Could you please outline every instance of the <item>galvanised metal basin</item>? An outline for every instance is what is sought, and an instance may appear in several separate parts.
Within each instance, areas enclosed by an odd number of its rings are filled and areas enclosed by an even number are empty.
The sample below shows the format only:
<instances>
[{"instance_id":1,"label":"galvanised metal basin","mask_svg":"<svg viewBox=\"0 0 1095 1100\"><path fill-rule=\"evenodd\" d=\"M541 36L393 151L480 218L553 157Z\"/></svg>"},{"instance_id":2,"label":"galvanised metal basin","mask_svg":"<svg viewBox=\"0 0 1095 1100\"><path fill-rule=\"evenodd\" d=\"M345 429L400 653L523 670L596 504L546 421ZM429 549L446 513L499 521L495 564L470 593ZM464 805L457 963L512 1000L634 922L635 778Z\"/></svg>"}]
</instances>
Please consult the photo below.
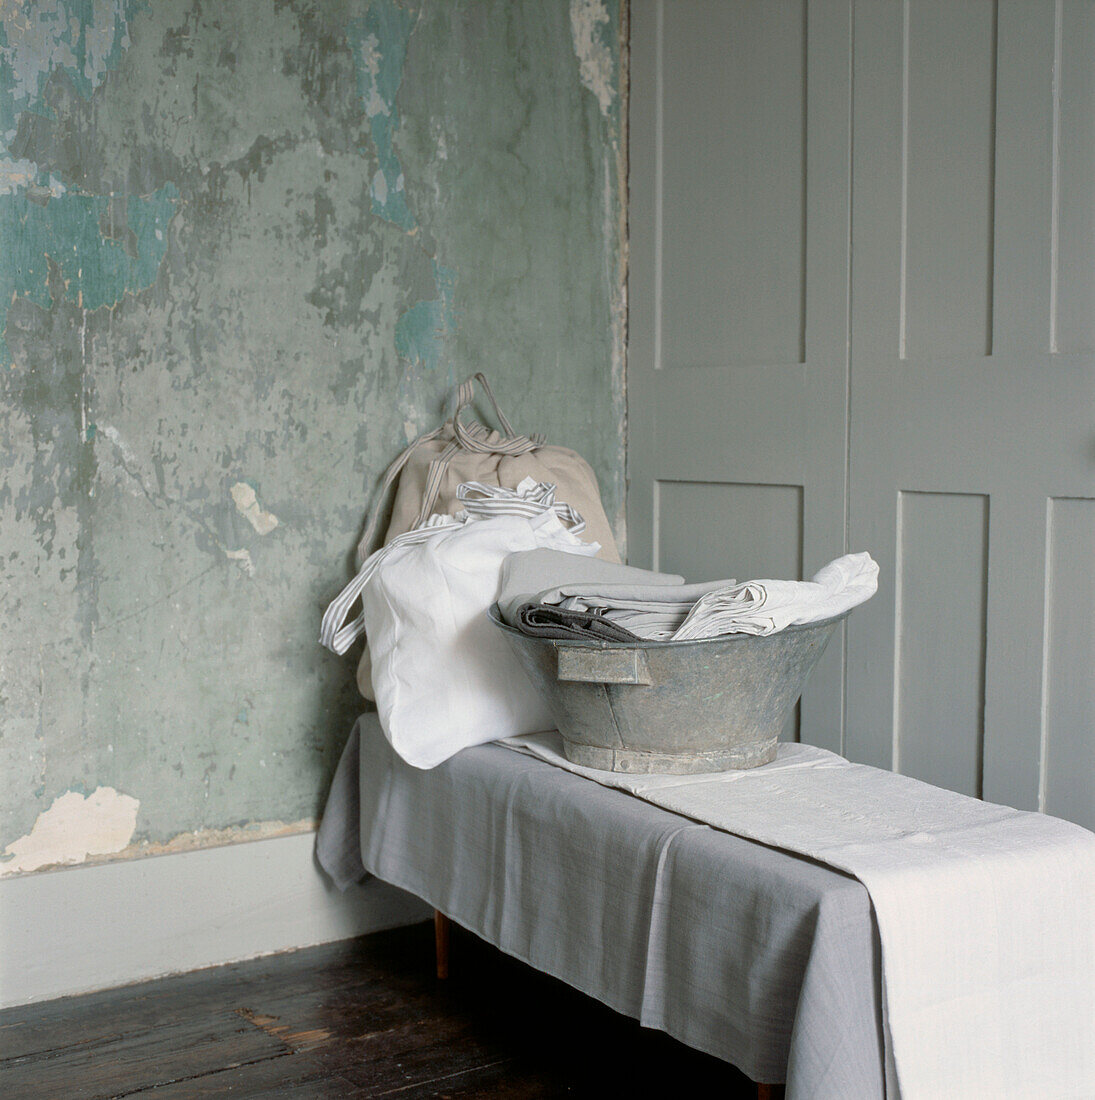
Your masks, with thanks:
<instances>
[{"instance_id":1,"label":"galvanised metal basin","mask_svg":"<svg viewBox=\"0 0 1095 1100\"><path fill-rule=\"evenodd\" d=\"M495 606L489 614L548 703L562 737L565 755L572 763L615 772L685 774L753 768L775 758L777 738L831 636L847 614L816 623L790 627L765 637L740 634L678 642L623 643L548 639L527 635L502 621Z\"/></svg>"}]
</instances>

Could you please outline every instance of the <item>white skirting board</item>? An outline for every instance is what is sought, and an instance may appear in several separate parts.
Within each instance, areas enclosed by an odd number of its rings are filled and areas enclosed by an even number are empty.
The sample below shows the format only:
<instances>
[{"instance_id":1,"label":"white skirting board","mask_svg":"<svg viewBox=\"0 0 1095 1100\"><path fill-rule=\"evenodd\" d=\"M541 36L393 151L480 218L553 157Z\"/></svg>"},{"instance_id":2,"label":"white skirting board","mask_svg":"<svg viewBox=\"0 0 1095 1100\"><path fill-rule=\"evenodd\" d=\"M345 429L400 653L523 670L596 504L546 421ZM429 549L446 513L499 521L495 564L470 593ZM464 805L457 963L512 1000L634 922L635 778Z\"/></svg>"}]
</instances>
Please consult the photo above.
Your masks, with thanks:
<instances>
[{"instance_id":1,"label":"white skirting board","mask_svg":"<svg viewBox=\"0 0 1095 1100\"><path fill-rule=\"evenodd\" d=\"M0 879L0 1008L127 984L137 981L351 937L420 920L432 912L419 899L373 879L342 894L330 884L313 859L313 832L208 849Z\"/></svg>"}]
</instances>

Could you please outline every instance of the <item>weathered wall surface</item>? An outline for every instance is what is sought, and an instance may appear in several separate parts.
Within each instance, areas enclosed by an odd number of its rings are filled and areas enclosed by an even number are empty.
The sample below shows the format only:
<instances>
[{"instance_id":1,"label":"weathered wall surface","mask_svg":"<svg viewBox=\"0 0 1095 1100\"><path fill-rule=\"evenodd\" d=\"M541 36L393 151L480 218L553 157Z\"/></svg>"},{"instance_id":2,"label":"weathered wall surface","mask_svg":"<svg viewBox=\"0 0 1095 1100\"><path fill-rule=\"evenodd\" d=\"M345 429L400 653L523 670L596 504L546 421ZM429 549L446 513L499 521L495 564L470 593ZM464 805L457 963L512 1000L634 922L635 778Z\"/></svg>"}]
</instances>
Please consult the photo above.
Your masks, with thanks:
<instances>
[{"instance_id":1,"label":"weathered wall surface","mask_svg":"<svg viewBox=\"0 0 1095 1100\"><path fill-rule=\"evenodd\" d=\"M517 426L584 452L598 471L610 516L623 504L621 97L620 9L614 0L376 0L353 3L330 0L0 0L0 686L0 872L276 833L314 820L338 751L359 706L350 665L315 644L321 610L344 582L367 494L383 466L418 430L435 425L447 387L474 369L486 370Z\"/></svg>"}]
</instances>

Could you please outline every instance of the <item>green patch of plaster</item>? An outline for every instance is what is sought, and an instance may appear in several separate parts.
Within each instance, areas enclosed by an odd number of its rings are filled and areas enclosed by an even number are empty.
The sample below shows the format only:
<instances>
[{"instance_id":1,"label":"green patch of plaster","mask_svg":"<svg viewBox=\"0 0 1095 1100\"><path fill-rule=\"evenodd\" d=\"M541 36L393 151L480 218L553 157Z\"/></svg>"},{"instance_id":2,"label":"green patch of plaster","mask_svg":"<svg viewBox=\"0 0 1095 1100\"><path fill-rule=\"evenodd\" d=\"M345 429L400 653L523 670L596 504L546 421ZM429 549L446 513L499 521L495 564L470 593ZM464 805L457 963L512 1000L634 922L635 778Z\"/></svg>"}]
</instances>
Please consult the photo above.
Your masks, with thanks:
<instances>
[{"instance_id":1,"label":"green patch of plaster","mask_svg":"<svg viewBox=\"0 0 1095 1100\"><path fill-rule=\"evenodd\" d=\"M66 298L88 311L117 304L127 292L132 294L153 285L166 249L168 226L177 208L180 192L170 183L148 196L129 196L125 208L132 252L123 241L103 236L104 217L110 201L108 197L66 193L41 206L23 193L0 196L0 240L6 241L6 253L0 269L0 361L7 361L8 352L3 340L7 309L13 295L23 297L48 310L51 300L47 284L50 260L61 269Z\"/></svg>"},{"instance_id":2,"label":"green patch of plaster","mask_svg":"<svg viewBox=\"0 0 1095 1100\"><path fill-rule=\"evenodd\" d=\"M439 264L435 260L433 265L435 278L440 297L435 300L418 302L399 317L395 327L394 340L397 353L412 365L429 370L436 369L441 363L446 351L446 340L456 332L456 322L454 304L455 272Z\"/></svg>"},{"instance_id":3,"label":"green patch of plaster","mask_svg":"<svg viewBox=\"0 0 1095 1100\"><path fill-rule=\"evenodd\" d=\"M355 64L358 91L369 125L379 167L372 178L370 190L372 212L411 235L416 235L420 225L406 202L403 168L395 150L394 140L400 124L397 95L402 82L409 41L418 21L418 8L411 6L403 7L391 0L375 0L362 17L350 21L346 31ZM449 337L457 331L454 295L457 272L441 264L435 256L430 257L438 297L415 303L398 318L393 339L398 356L417 368L434 371L445 361Z\"/></svg>"},{"instance_id":4,"label":"green patch of plaster","mask_svg":"<svg viewBox=\"0 0 1095 1100\"><path fill-rule=\"evenodd\" d=\"M68 73L76 90L87 100L109 71L116 68L129 43L128 24L136 13L148 7L148 0L35 0L29 3L0 3L0 136L14 129L18 112L29 111L53 117L43 95L50 75L57 68Z\"/></svg>"},{"instance_id":5,"label":"green patch of plaster","mask_svg":"<svg viewBox=\"0 0 1095 1100\"><path fill-rule=\"evenodd\" d=\"M0 168L6 169L0 188L0 239L5 245L0 271L0 363L10 359L4 338L7 310L14 296L23 297L46 309L51 305L47 283L50 260L59 266L64 282L66 298L89 310L118 303L124 295L152 285L166 249L166 230L180 197L172 183L146 197L130 196L125 204L129 244L104 237L102 226L114 218L103 218L111 198L68 192L63 183L26 160L15 161L6 155L6 148L24 111L54 117L45 97L50 74L62 69L78 93L88 100L110 71L116 68L130 42L128 26L135 14L148 6L148 0L36 0L32 3L0 4Z\"/></svg>"},{"instance_id":6,"label":"green patch of plaster","mask_svg":"<svg viewBox=\"0 0 1095 1100\"><path fill-rule=\"evenodd\" d=\"M346 29L355 64L358 92L364 105L379 165L371 184L372 209L375 214L409 232L418 224L406 203L403 172L394 148L394 137L400 122L396 98L402 79L408 43L418 18L416 8L398 6L391 0L378 0L368 8L364 16L350 21Z\"/></svg>"}]
</instances>

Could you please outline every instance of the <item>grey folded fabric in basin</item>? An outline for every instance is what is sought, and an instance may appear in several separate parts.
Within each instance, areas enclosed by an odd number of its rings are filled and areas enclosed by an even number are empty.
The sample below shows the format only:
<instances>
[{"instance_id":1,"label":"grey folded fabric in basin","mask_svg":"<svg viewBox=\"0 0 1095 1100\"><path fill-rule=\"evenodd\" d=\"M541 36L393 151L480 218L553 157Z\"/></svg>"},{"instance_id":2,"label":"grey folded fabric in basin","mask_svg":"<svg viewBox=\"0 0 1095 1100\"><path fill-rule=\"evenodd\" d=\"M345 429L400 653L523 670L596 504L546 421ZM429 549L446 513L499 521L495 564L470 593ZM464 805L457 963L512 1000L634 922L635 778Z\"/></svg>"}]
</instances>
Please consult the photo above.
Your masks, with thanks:
<instances>
[{"instance_id":1,"label":"grey folded fabric in basin","mask_svg":"<svg viewBox=\"0 0 1095 1100\"><path fill-rule=\"evenodd\" d=\"M518 611L524 604L539 603L541 594L558 589L560 585L584 584L596 589L609 585L643 586L653 588L668 586L683 586L683 576L661 573L606 561L602 559L547 549L536 549L512 553L504 560L497 603L502 620L512 626L519 626Z\"/></svg>"},{"instance_id":2,"label":"grey folded fabric in basin","mask_svg":"<svg viewBox=\"0 0 1095 1100\"><path fill-rule=\"evenodd\" d=\"M598 584L581 582L564 584L538 594L533 602L537 605L537 616L544 623L553 618L571 625L579 621L569 616L589 616L598 628L592 636L605 637L599 630L601 623L609 623L628 632L632 637L619 640L657 641L670 640L700 598L735 583L726 579L694 584L664 585L641 583Z\"/></svg>"},{"instance_id":3,"label":"grey folded fabric in basin","mask_svg":"<svg viewBox=\"0 0 1095 1100\"><path fill-rule=\"evenodd\" d=\"M535 636L564 640L595 640L615 642L641 642L640 638L629 630L594 612L569 610L545 605L535 602L528 602L517 609L516 624L523 633Z\"/></svg>"}]
</instances>

